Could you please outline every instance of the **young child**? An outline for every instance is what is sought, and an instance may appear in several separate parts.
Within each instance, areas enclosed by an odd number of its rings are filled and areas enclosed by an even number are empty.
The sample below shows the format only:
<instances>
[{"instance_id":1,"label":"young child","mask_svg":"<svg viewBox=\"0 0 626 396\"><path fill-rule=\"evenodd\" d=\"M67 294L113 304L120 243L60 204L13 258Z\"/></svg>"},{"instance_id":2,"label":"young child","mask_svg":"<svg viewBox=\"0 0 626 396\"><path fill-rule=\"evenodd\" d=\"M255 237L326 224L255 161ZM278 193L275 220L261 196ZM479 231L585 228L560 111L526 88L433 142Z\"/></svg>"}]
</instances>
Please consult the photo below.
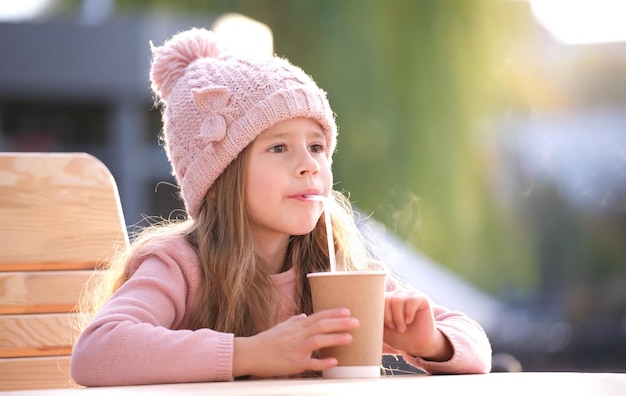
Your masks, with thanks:
<instances>
[{"instance_id":1,"label":"young child","mask_svg":"<svg viewBox=\"0 0 626 396\"><path fill-rule=\"evenodd\" d=\"M311 196L330 197L337 266L338 270L366 270L372 261L357 229L348 199L332 190L331 158L336 146L336 123L325 94L307 74L280 57L246 58L221 53L213 33L202 29L192 29L178 34L154 51L151 72L152 87L163 107L163 140L188 216L186 220L148 227L114 262L108 274L115 277L100 301L92 294L83 309L94 314L75 343L71 363L71 375L78 384L94 386L233 380L238 377L279 377L313 375L338 363L334 358L318 359L317 349L351 342L349 331L360 325L346 308L313 313L306 273L330 270L322 204ZM484 373L490 371L491 347L481 327L466 316L434 304L426 295L403 286L389 274L385 302L384 353L402 354L409 363L430 373Z\"/></svg>"}]
</instances>

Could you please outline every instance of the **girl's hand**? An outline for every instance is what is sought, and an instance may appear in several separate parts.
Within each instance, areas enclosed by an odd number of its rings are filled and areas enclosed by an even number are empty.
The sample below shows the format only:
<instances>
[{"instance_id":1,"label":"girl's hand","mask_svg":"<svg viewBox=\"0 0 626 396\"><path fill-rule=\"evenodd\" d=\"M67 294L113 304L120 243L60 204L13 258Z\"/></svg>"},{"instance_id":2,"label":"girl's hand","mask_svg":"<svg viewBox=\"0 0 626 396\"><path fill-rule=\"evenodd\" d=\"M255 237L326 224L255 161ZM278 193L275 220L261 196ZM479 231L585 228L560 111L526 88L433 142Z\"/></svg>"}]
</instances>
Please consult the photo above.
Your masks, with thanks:
<instances>
[{"instance_id":1,"label":"girl's hand","mask_svg":"<svg viewBox=\"0 0 626 396\"><path fill-rule=\"evenodd\" d=\"M440 361L449 360L453 354L453 349L448 339L435 327L435 321L430 299L424 294L414 291L397 290L385 294L384 325L384 342L390 346L414 356L418 356L429 360Z\"/></svg>"},{"instance_id":2,"label":"girl's hand","mask_svg":"<svg viewBox=\"0 0 626 396\"><path fill-rule=\"evenodd\" d=\"M321 348L349 344L352 340L352 336L347 332L358 327L359 323L357 319L351 317L349 310L341 308L321 311L308 316L304 314L296 315L266 331L250 337L236 337L234 343L233 376L251 375L259 377L267 377L286 376L298 374L308 370L319 371L336 366L338 361L334 358L319 359L312 357L313 352Z\"/></svg>"}]
</instances>

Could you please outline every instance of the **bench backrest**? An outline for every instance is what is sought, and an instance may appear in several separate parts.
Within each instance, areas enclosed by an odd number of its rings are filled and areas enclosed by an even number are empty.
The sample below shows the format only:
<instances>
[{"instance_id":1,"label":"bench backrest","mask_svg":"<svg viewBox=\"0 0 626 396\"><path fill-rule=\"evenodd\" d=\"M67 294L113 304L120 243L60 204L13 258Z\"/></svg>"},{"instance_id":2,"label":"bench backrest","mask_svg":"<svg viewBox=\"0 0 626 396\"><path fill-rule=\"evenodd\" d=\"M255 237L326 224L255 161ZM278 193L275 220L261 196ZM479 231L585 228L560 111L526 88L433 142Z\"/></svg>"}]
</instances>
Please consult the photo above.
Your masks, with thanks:
<instances>
[{"instance_id":1,"label":"bench backrest","mask_svg":"<svg viewBox=\"0 0 626 396\"><path fill-rule=\"evenodd\" d=\"M128 238L116 183L106 166L93 156L83 153L0 153L0 390L35 389L70 386L69 363L71 348L73 315L84 284L111 256L115 249L127 249Z\"/></svg>"}]
</instances>

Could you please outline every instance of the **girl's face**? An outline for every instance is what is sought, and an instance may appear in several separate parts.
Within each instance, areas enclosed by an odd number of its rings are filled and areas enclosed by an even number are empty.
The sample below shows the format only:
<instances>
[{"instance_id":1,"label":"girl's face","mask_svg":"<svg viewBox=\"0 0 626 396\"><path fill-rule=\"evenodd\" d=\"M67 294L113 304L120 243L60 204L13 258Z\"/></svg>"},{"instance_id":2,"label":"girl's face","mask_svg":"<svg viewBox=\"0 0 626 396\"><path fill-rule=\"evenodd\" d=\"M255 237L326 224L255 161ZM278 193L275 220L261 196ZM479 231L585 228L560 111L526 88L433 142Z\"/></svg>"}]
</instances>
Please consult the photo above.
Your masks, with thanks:
<instances>
[{"instance_id":1,"label":"girl's face","mask_svg":"<svg viewBox=\"0 0 626 396\"><path fill-rule=\"evenodd\" d=\"M322 202L309 199L310 195L319 195L328 196L332 185L332 175L329 160L325 154L326 138L321 126L316 121L306 118L295 118L280 122L260 134L251 145L246 168L245 195L247 209L254 228L255 236L268 240L306 234L313 230L323 210Z\"/></svg>"}]
</instances>

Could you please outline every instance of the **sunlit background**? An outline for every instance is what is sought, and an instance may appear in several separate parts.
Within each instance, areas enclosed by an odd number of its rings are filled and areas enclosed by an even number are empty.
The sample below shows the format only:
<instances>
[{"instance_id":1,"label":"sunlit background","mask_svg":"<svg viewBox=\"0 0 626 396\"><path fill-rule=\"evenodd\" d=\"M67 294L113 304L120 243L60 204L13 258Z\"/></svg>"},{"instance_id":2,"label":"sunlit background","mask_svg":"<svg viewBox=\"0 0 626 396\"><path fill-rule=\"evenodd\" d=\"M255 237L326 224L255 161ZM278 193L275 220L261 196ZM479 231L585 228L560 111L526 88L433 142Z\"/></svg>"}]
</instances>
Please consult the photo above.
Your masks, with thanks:
<instances>
[{"instance_id":1,"label":"sunlit background","mask_svg":"<svg viewBox=\"0 0 626 396\"><path fill-rule=\"evenodd\" d=\"M0 151L88 151L106 162L117 180L128 225L142 224L142 216L167 216L180 206L166 160L157 140L161 122L148 87L149 41L159 44L176 32L194 26L213 27L229 40L230 51L277 53L306 69L327 92L339 125L339 146L334 161L336 188L347 193L361 213L383 226L418 255L417 261L431 263L451 279L463 280L460 286L421 279L424 288L461 305L467 287L503 309L479 319L488 331L496 352L513 354L526 370L626 371L626 43L626 2L615 0L342 0L117 0L0 0ZM410 274L420 282L420 271Z\"/></svg>"}]
</instances>

